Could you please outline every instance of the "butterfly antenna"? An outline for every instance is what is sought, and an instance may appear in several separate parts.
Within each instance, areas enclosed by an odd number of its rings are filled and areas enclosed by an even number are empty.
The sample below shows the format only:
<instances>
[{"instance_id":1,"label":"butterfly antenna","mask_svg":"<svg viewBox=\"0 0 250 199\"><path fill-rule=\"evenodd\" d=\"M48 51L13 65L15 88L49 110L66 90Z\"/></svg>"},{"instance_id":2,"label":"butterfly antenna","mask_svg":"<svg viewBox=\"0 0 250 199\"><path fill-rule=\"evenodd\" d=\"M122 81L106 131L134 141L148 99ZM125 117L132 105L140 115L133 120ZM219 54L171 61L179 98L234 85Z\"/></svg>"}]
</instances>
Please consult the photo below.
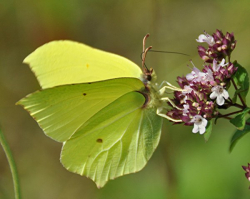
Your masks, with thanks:
<instances>
[{"instance_id":1,"label":"butterfly antenna","mask_svg":"<svg viewBox=\"0 0 250 199\"><path fill-rule=\"evenodd\" d=\"M151 46L147 48L145 47L146 45L146 41L149 36L149 34L146 34L144 38L143 39L143 51L141 55L142 63L142 68L145 75L151 74L150 70L148 69L145 63L146 56L148 51L153 47Z\"/></svg>"},{"instance_id":2,"label":"butterfly antenna","mask_svg":"<svg viewBox=\"0 0 250 199\"><path fill-rule=\"evenodd\" d=\"M178 54L187 56L191 56L189 55L184 53L171 51L167 51L153 50L149 50L149 52L154 52L165 53Z\"/></svg>"}]
</instances>

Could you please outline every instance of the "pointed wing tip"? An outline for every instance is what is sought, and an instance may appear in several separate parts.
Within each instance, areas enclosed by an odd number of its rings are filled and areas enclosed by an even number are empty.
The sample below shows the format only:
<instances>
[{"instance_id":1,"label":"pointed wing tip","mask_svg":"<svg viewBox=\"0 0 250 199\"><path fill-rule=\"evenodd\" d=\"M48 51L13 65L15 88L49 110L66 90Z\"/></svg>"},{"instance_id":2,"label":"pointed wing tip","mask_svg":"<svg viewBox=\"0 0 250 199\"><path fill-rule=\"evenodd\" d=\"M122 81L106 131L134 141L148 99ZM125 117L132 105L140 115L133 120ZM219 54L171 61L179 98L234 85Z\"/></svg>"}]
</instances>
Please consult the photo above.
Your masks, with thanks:
<instances>
[{"instance_id":1,"label":"pointed wing tip","mask_svg":"<svg viewBox=\"0 0 250 199\"><path fill-rule=\"evenodd\" d=\"M22 100L20 100L16 102L15 105L22 105L20 101Z\"/></svg>"},{"instance_id":2,"label":"pointed wing tip","mask_svg":"<svg viewBox=\"0 0 250 199\"><path fill-rule=\"evenodd\" d=\"M23 101L25 98L25 97L21 99L16 102L15 105L19 105L24 107L23 102Z\"/></svg>"},{"instance_id":3,"label":"pointed wing tip","mask_svg":"<svg viewBox=\"0 0 250 199\"><path fill-rule=\"evenodd\" d=\"M96 185L98 189L100 189L104 187L108 181L107 181L100 183L97 182L93 180Z\"/></svg>"},{"instance_id":4,"label":"pointed wing tip","mask_svg":"<svg viewBox=\"0 0 250 199\"><path fill-rule=\"evenodd\" d=\"M31 69L31 65L30 62L31 64L30 58L33 54L33 52L31 53L27 56L25 57L22 63L25 64L29 65Z\"/></svg>"}]
</instances>

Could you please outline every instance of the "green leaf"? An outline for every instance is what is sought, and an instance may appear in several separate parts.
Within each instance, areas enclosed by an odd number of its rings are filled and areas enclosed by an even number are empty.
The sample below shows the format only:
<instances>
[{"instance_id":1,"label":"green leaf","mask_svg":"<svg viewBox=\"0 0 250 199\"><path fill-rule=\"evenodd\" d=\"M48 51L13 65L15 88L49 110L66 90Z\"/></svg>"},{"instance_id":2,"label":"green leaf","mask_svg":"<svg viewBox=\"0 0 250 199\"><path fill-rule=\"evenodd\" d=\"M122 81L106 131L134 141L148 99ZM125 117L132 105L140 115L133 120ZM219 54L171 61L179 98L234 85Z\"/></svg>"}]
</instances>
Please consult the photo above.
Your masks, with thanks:
<instances>
[{"instance_id":1,"label":"green leaf","mask_svg":"<svg viewBox=\"0 0 250 199\"><path fill-rule=\"evenodd\" d=\"M234 134L231 139L229 151L232 152L232 151L236 144L238 140L248 133L250 132L250 125L245 125L245 128L242 130L237 130ZM248 118L246 122L250 123L248 122L250 122L250 118Z\"/></svg>"},{"instance_id":2,"label":"green leaf","mask_svg":"<svg viewBox=\"0 0 250 199\"><path fill-rule=\"evenodd\" d=\"M246 114L250 111L250 108L246 107L248 108L245 108L242 112L238 114L233 118L229 121L237 128L237 129L242 130L244 129L246 121L246 117L245 119Z\"/></svg>"},{"instance_id":3,"label":"green leaf","mask_svg":"<svg viewBox=\"0 0 250 199\"><path fill-rule=\"evenodd\" d=\"M238 89L235 93L233 98L236 102L236 95L240 94L241 95L244 102L246 102L246 98L249 88L249 77L247 72L246 69L239 64L236 61L232 64L234 64L234 66L238 68L236 72L233 77L234 82L235 82L238 87Z\"/></svg>"},{"instance_id":4,"label":"green leaf","mask_svg":"<svg viewBox=\"0 0 250 199\"><path fill-rule=\"evenodd\" d=\"M242 93L241 92L240 90L236 90L232 99L232 103L235 104L236 103L238 94Z\"/></svg>"},{"instance_id":5,"label":"green leaf","mask_svg":"<svg viewBox=\"0 0 250 199\"><path fill-rule=\"evenodd\" d=\"M204 133L204 138L206 142L207 142L211 135L212 131L212 126L213 120L212 120L208 121L208 122L205 134Z\"/></svg>"}]
</instances>

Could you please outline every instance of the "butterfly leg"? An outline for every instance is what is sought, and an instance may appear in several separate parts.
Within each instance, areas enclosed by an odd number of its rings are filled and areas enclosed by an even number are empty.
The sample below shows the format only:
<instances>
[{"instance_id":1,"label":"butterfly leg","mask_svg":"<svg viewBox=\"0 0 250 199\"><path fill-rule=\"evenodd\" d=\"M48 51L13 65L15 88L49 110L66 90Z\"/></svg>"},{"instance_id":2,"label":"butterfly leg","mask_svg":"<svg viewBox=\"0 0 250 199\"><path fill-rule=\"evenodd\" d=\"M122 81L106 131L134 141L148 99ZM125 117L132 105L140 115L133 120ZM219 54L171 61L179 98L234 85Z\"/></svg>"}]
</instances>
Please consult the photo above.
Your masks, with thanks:
<instances>
[{"instance_id":1,"label":"butterfly leg","mask_svg":"<svg viewBox=\"0 0 250 199\"><path fill-rule=\"evenodd\" d=\"M172 100L167 97L163 97L165 98L161 98L161 101L166 101L170 103L173 107L179 110L183 110L184 109L177 107L179 106L176 106Z\"/></svg>"},{"instance_id":2,"label":"butterfly leg","mask_svg":"<svg viewBox=\"0 0 250 199\"><path fill-rule=\"evenodd\" d=\"M168 85L169 86L164 86L159 90L159 94L162 96L164 93L165 95L167 88L168 90L177 91L183 91L183 89L176 87L172 85L168 82L165 81L163 82L162 83L159 87L161 87L163 83L167 83Z\"/></svg>"},{"instance_id":3,"label":"butterfly leg","mask_svg":"<svg viewBox=\"0 0 250 199\"><path fill-rule=\"evenodd\" d=\"M161 112L165 109L162 107L157 108L157 112L156 110L157 115L158 115L171 121L176 122L182 122L182 120L177 120L170 117L165 114L167 113L163 113Z\"/></svg>"}]
</instances>

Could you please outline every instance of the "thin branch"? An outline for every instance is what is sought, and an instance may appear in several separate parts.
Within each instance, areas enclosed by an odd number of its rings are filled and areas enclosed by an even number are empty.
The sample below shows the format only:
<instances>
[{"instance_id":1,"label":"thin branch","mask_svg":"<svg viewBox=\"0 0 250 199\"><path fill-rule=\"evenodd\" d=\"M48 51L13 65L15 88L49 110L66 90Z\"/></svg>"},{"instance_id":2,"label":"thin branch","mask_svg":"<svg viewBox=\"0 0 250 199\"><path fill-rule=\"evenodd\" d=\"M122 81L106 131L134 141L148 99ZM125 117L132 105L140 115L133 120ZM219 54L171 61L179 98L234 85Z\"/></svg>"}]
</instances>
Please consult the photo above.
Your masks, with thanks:
<instances>
[{"instance_id":1,"label":"thin branch","mask_svg":"<svg viewBox=\"0 0 250 199\"><path fill-rule=\"evenodd\" d=\"M241 110L233 112L223 115L221 114L217 117L221 118L225 117L226 118L231 115L238 114L236 113L241 113L243 111Z\"/></svg>"},{"instance_id":2,"label":"thin branch","mask_svg":"<svg viewBox=\"0 0 250 199\"><path fill-rule=\"evenodd\" d=\"M232 100L230 99L225 101L231 106L234 106L242 109L242 110L246 108L246 107L237 103L232 103Z\"/></svg>"},{"instance_id":3,"label":"thin branch","mask_svg":"<svg viewBox=\"0 0 250 199\"><path fill-rule=\"evenodd\" d=\"M241 93L236 94L239 96L241 102L245 109L246 106L247 108L247 106L242 97L240 94ZM234 80L232 78L231 80L234 86L235 90L238 90L237 86Z\"/></svg>"}]
</instances>

